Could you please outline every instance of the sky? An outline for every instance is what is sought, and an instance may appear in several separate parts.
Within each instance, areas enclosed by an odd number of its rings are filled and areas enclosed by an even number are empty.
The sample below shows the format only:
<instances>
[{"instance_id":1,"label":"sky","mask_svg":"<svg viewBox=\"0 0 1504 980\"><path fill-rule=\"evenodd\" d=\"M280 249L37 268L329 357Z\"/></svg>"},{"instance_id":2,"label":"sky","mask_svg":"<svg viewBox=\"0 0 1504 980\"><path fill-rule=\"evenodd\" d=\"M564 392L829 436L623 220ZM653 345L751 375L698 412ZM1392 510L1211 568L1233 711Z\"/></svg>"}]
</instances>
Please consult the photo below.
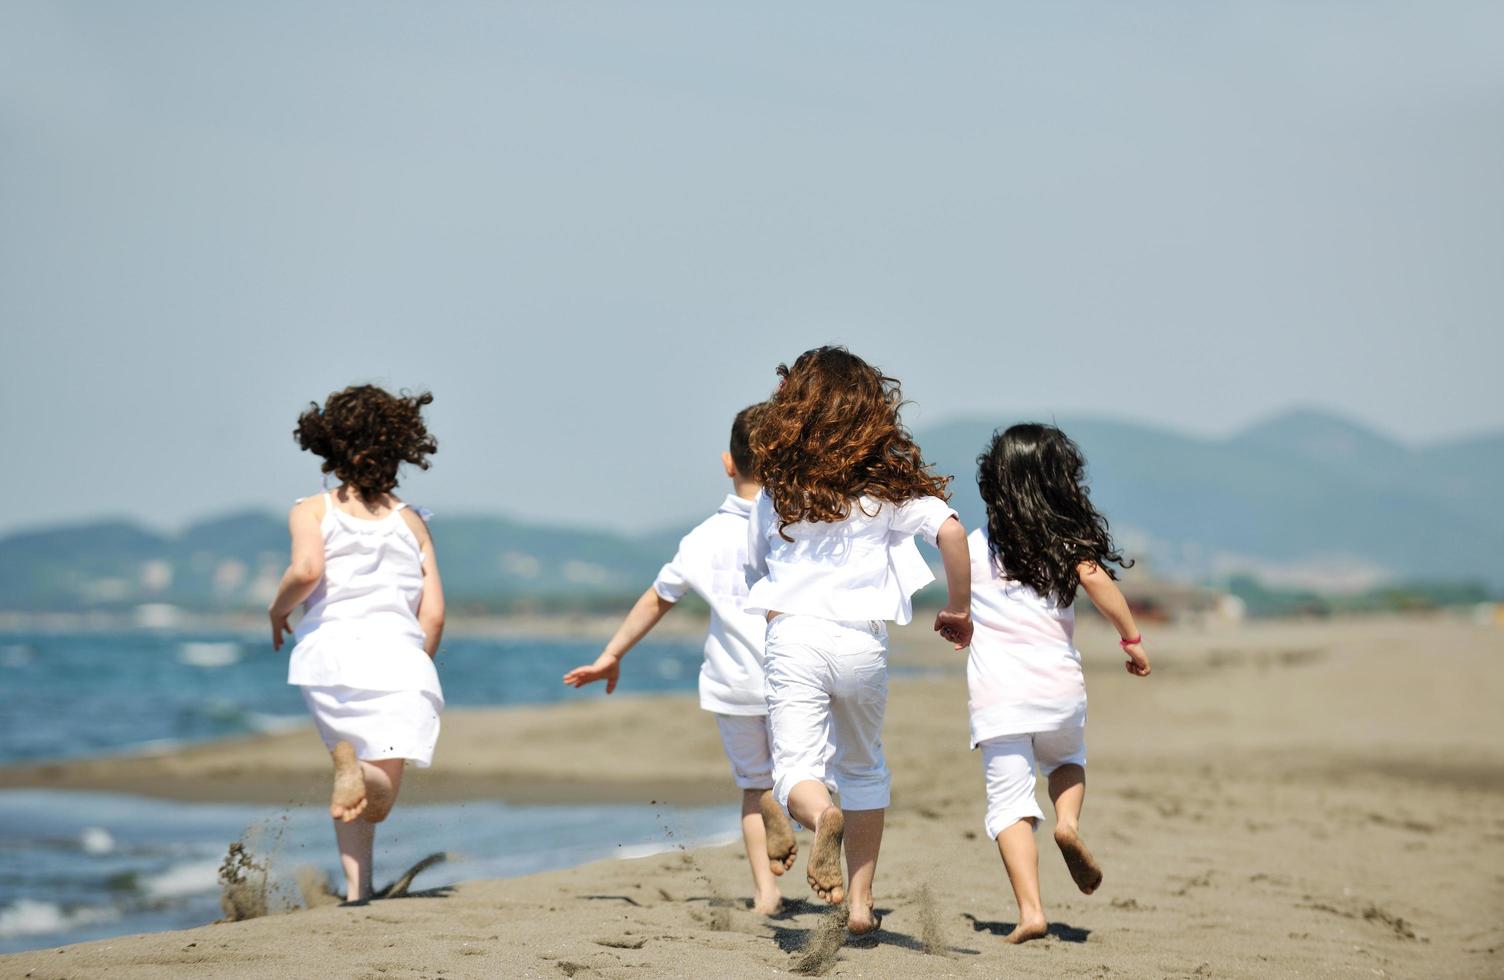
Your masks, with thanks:
<instances>
[{"instance_id":1,"label":"sky","mask_svg":"<svg viewBox=\"0 0 1504 980\"><path fill-rule=\"evenodd\" d=\"M356 381L433 391L434 469L404 481L405 495L435 508L634 530L675 526L712 509L725 486L718 459L732 414L772 390L776 365L819 343L843 343L903 381L913 428L961 416L1094 415L1126 418L1215 438L1296 405L1326 407L1412 444L1504 429L1498 374L1504 361L1504 4L1447 2L630 4L600 3L69 3L11 0L0 7L0 432L9 455L0 484L0 531L111 514L169 529L231 509L281 507L319 486L317 460L298 451L290 431L306 403Z\"/></svg>"}]
</instances>

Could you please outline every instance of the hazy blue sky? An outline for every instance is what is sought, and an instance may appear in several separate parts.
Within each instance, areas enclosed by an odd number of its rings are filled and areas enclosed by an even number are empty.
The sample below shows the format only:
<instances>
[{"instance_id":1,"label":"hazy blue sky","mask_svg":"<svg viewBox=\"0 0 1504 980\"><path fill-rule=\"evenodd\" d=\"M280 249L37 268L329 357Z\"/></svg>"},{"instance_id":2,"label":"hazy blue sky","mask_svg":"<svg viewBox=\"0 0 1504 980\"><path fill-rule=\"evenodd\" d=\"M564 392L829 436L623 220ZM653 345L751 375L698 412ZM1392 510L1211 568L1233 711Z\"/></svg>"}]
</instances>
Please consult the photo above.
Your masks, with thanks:
<instances>
[{"instance_id":1,"label":"hazy blue sky","mask_svg":"<svg viewBox=\"0 0 1504 980\"><path fill-rule=\"evenodd\" d=\"M0 7L0 431L7 451L0 528L114 512L169 526L230 507L280 505L318 485L315 460L299 453L288 434L302 405L354 380L432 389L440 455L407 492L441 510L480 508L617 527L672 524L712 507L722 487L715 462L733 412L771 389L774 364L822 341L844 342L905 381L915 425L963 414L1104 413L1218 435L1297 402L1329 406L1411 441L1504 427L1504 58L1504 4L1411 2L902 4L332 3L6 3Z\"/></svg>"}]
</instances>

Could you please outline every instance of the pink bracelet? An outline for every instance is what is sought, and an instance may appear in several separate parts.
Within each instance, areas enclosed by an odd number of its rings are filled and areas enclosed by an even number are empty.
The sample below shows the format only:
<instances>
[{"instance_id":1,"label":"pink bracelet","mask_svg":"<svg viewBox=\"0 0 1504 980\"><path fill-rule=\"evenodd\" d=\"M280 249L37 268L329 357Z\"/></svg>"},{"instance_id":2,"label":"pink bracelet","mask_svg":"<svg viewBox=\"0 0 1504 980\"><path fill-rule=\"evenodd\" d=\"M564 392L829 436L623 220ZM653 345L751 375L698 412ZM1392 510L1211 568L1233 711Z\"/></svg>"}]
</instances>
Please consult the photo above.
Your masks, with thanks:
<instances>
[{"instance_id":1,"label":"pink bracelet","mask_svg":"<svg viewBox=\"0 0 1504 980\"><path fill-rule=\"evenodd\" d=\"M1141 644L1143 640L1142 634L1131 639L1120 639L1120 647L1125 649L1131 645Z\"/></svg>"}]
</instances>

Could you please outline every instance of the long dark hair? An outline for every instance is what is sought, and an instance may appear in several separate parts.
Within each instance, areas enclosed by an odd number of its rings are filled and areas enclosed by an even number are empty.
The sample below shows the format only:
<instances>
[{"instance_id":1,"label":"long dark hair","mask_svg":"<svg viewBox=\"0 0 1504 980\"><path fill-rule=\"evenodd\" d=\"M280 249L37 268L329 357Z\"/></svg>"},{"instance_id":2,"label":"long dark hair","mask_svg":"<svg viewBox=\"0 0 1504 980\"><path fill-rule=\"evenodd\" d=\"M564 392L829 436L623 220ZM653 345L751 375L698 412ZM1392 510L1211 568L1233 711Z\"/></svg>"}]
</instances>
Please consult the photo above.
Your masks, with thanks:
<instances>
[{"instance_id":1,"label":"long dark hair","mask_svg":"<svg viewBox=\"0 0 1504 980\"><path fill-rule=\"evenodd\" d=\"M899 382L842 347L825 346L802 353L791 366L780 364L776 370L783 382L756 418L749 441L757 476L780 518L780 532L798 522L837 522L847 519L855 500L864 495L898 505L919 496L945 496L949 478L933 475L899 416L902 398Z\"/></svg>"},{"instance_id":2,"label":"long dark hair","mask_svg":"<svg viewBox=\"0 0 1504 980\"><path fill-rule=\"evenodd\" d=\"M986 451L978 457L978 488L986 508L990 554L995 566L1008 577L1065 606L1072 605L1079 583L1077 564L1091 561L1104 569L1110 577L1117 577L1108 562L1131 568L1111 540L1107 519L1093 507L1085 480L1085 461L1078 447L1058 427L1027 422L995 434Z\"/></svg>"}]
</instances>

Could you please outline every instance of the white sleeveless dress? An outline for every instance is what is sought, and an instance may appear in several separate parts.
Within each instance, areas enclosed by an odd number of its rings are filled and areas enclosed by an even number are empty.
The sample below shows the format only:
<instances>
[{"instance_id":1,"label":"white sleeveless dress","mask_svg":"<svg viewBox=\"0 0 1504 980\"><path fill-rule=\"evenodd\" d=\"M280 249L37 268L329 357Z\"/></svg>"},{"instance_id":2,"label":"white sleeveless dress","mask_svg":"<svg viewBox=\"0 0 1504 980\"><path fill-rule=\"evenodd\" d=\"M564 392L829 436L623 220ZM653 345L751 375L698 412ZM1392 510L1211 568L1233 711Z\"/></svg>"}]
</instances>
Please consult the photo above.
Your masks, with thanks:
<instances>
[{"instance_id":1,"label":"white sleeveless dress","mask_svg":"<svg viewBox=\"0 0 1504 980\"><path fill-rule=\"evenodd\" d=\"M429 767L440 728L439 713L445 705L437 673L424 648L425 636L416 616L423 590L422 547L400 513L405 503L381 520L363 520L340 511L325 492L325 514L321 523L325 552L324 577L305 603L305 614L294 633L296 644L290 656L288 683L299 686L327 747L343 740L352 743L358 758L369 760L401 758Z\"/></svg>"}]
</instances>

